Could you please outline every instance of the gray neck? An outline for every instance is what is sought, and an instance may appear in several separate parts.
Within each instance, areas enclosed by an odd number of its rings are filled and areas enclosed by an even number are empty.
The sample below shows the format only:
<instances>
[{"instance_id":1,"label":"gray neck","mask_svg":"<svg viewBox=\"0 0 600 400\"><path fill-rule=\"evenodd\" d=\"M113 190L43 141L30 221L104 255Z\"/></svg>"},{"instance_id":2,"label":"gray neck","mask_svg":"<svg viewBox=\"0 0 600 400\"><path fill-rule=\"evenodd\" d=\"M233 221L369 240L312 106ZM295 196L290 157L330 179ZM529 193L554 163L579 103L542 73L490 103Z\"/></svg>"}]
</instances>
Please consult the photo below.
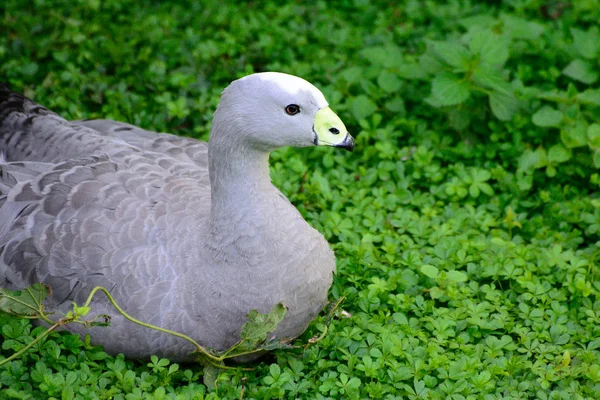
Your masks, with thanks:
<instances>
[{"instance_id":1,"label":"gray neck","mask_svg":"<svg viewBox=\"0 0 600 400\"><path fill-rule=\"evenodd\" d=\"M234 214L238 214L241 210L261 208L259 202L267 197L276 193L277 191L271 182L269 168L269 153L255 149L245 148L241 146L226 147L210 142L209 147L209 168L211 187L211 223L217 223L223 225L222 219Z\"/></svg>"},{"instance_id":2,"label":"gray neck","mask_svg":"<svg viewBox=\"0 0 600 400\"><path fill-rule=\"evenodd\" d=\"M271 183L269 167L269 152L250 146L244 141L244 130L228 124L216 115L209 143L209 168L211 187L211 208L207 236L205 242L207 251L212 254L214 265L222 264L241 265L240 260L248 258L249 254L255 251L256 246L261 247L268 238L276 235L277 227L272 222L276 213L280 212L277 208L281 201L280 193ZM244 251L242 244L250 240L254 244ZM221 129L232 130L223 133Z\"/></svg>"}]
</instances>

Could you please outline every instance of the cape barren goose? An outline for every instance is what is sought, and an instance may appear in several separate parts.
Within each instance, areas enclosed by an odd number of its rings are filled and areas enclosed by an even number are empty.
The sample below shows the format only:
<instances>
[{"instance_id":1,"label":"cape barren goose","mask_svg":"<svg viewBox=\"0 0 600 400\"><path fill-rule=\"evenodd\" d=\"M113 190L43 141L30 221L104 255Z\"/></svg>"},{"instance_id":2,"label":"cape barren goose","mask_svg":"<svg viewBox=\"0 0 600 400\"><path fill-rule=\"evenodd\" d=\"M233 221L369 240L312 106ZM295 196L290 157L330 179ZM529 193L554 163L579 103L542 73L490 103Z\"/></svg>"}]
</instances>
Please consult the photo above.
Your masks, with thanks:
<instances>
[{"instance_id":1,"label":"cape barren goose","mask_svg":"<svg viewBox=\"0 0 600 400\"><path fill-rule=\"evenodd\" d=\"M270 152L284 146L331 146L353 150L354 142L339 117L331 111L322 93L309 82L291 75L269 72L250 75L231 83L222 94L213 122L209 143L163 133L152 132L124 123L107 120L68 121L0 84L0 150L5 158L0 165L0 286L15 290L40 281L53 289L47 304L50 309L65 312L71 309L73 301L81 305L95 285L105 286L127 313L140 320L186 334L204 346L224 350L236 342L248 312L254 309L265 313L280 301L289 309L274 336L288 339L299 336L324 305L335 268L335 257L323 236L309 225L283 194L271 184L268 161ZM87 328L69 325L69 329L81 333L90 333L94 342L113 354L121 352L134 359L155 355L185 362L193 348L187 341L133 324L117 314L102 294L92 303L92 313L113 315L111 326Z\"/></svg>"}]
</instances>

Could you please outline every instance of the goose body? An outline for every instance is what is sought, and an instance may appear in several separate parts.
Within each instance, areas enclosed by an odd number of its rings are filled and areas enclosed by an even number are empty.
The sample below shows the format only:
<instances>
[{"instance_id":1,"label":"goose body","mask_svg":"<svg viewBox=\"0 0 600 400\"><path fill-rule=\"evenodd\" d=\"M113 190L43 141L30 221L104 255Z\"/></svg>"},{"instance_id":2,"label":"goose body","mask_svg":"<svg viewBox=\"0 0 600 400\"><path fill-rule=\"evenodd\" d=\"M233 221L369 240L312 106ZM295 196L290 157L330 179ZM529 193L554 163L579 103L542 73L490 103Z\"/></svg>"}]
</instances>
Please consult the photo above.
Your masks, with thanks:
<instances>
[{"instance_id":1,"label":"goose body","mask_svg":"<svg viewBox=\"0 0 600 400\"><path fill-rule=\"evenodd\" d=\"M70 310L73 302L82 303L95 285L105 286L127 313L140 320L183 333L209 348L226 349L237 341L248 311L267 312L280 301L289 309L274 335L291 339L301 334L325 304L336 261L324 237L306 223L298 211L269 180L268 153L282 146L329 145L351 149L354 141L317 88L300 78L280 73L261 73L238 79L225 89L214 117L209 144L164 133L151 132L125 123L106 120L68 121L0 85L0 151L6 160L0 160L0 286L15 290L40 281L53 288L47 306L62 313ZM184 340L135 325L121 317L101 295L92 304L92 314L112 314L111 327L80 328L68 326L74 331L91 334L94 343L103 345L109 353L122 353L131 358L144 358L154 354L185 362L193 348Z\"/></svg>"}]
</instances>

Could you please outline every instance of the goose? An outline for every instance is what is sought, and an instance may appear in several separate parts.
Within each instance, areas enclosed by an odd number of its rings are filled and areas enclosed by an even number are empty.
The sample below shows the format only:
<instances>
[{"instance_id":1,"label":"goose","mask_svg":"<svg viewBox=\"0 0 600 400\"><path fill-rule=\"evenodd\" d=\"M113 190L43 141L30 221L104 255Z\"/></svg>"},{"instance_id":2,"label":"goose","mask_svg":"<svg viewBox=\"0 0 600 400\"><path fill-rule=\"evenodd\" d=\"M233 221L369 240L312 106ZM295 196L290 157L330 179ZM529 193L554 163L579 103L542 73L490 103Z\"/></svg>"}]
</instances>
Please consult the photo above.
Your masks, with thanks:
<instances>
[{"instance_id":1,"label":"goose","mask_svg":"<svg viewBox=\"0 0 600 400\"><path fill-rule=\"evenodd\" d=\"M310 226L285 196L272 184L269 172L269 153L281 147L331 146L353 151L354 141L339 117L331 110L322 92L302 78L278 72L252 74L232 82L223 92L213 118L209 142L149 131L126 123L107 120L69 121L0 84L0 227L0 288L19 289L40 281L53 289L46 303L47 308L62 314L72 309L72 303L82 304L94 286L106 287L119 305L130 315L139 320L188 335L203 346L218 350L228 349L239 340L241 328L251 310L265 313L281 302L288 311L272 336L276 338L294 338L300 335L325 305L335 267L335 256L323 236ZM194 346L182 339L137 325L123 318L102 295L94 297L89 318L105 313L113 316L110 327L67 326L69 330L82 335L89 332L93 344L102 345L109 354L123 353L126 357L142 359L155 355L177 361L190 361Z\"/></svg>"}]
</instances>

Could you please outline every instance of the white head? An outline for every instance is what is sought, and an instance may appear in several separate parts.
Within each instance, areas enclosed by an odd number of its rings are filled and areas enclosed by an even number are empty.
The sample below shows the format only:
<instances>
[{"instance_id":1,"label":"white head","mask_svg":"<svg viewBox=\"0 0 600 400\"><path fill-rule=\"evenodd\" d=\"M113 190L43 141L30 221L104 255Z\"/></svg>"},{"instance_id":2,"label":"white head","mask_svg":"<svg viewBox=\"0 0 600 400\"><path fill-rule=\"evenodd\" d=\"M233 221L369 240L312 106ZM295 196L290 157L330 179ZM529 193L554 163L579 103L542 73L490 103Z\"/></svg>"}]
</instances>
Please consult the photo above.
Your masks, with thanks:
<instances>
[{"instance_id":1,"label":"white head","mask_svg":"<svg viewBox=\"0 0 600 400\"><path fill-rule=\"evenodd\" d=\"M328 145L353 150L354 140L348 133L343 123L336 114L331 111L322 93L313 85L301 78L283 73L265 72L250 75L232 82L224 91L213 121L213 129L211 133L211 144L230 145L236 144L268 152L284 146L295 146Z\"/></svg>"}]
</instances>

